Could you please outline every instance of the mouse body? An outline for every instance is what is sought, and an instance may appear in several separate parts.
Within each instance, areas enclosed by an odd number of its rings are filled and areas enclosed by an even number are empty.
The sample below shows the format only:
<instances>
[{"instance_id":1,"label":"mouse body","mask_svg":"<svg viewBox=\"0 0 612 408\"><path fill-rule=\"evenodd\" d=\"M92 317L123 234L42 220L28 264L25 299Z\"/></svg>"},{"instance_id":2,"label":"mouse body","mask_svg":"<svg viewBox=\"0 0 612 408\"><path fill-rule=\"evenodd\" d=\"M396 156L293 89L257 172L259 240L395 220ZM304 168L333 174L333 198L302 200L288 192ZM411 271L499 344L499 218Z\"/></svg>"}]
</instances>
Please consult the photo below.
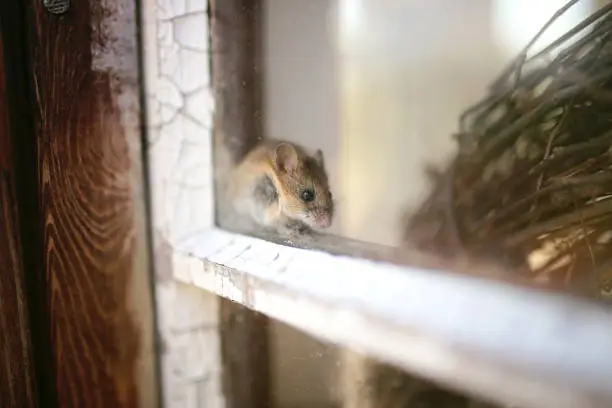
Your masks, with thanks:
<instances>
[{"instance_id":1,"label":"mouse body","mask_svg":"<svg viewBox=\"0 0 612 408\"><path fill-rule=\"evenodd\" d=\"M266 139L253 148L234 169L231 176L228 190L231 203L239 214L249 216L256 224L280 233L301 233L329 228L333 222L334 208L333 199L324 163L322 151L318 149L312 156L302 147L294 143L276 140Z\"/></svg>"}]
</instances>

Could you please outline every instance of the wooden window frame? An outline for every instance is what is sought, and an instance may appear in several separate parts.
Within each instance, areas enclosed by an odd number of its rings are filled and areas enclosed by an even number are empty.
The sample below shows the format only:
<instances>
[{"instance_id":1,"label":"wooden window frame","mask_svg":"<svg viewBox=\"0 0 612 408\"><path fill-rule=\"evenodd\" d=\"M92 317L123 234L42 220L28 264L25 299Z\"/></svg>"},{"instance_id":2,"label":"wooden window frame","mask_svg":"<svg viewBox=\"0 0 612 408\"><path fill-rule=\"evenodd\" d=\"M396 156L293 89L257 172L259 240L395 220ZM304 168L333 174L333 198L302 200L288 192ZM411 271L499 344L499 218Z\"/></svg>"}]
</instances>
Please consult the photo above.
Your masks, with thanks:
<instances>
[{"instance_id":1,"label":"wooden window frame","mask_svg":"<svg viewBox=\"0 0 612 408\"><path fill-rule=\"evenodd\" d=\"M297 328L314 337L361 352L454 389L502 403L509 401L524 406L550 407L609 406L612 402L612 365L599 362L612 360L612 313L601 306L555 294L452 273L393 264L381 248L334 237L324 237L316 244L300 242L294 248L271 237L254 237L220 228L215 221L215 138L221 131L212 132L213 116L222 114L249 123L251 110L236 112L238 102L253 98L254 87L235 85L244 79L240 49L232 39L213 39L214 47L205 49L183 44L189 58L174 66L159 53L174 46L162 35L169 22L190 19L179 31L175 24L170 41L181 42L195 23L209 28L212 6L236 14L223 16L229 21L245 23L239 0L221 2L201 0L187 2L189 7L179 10L186 2L167 0L162 8L147 0L143 2L144 42L148 129L151 145L151 162L157 268L166 279L191 285ZM194 92L186 77L195 73L193 65L210 59L226 58L225 93L219 91L219 78L199 96L208 104L192 106L187 99L177 103L176 91L184 95ZM236 127L232 137L247 137L243 124ZM197 160L187 152L191 143L197 151ZM168 124L171 116L181 119L181 125ZM155 150L158 143L166 143L165 147ZM187 180L198 180L196 187ZM252 335L259 330L254 323ZM201 64L203 74L209 68ZM168 90L169 83L178 89ZM191 159L193 167L184 165Z\"/></svg>"},{"instance_id":2,"label":"wooden window frame","mask_svg":"<svg viewBox=\"0 0 612 408\"><path fill-rule=\"evenodd\" d=\"M0 41L3 47L0 94L0 203L2 234L0 249L0 307L2 315L0 349L1 372L0 403L3 407L113 406L118 407L159 407L156 337L154 299L151 284L151 269L142 131L139 42L137 4L128 0L101 1L66 2L0 2Z\"/></svg>"}]
</instances>

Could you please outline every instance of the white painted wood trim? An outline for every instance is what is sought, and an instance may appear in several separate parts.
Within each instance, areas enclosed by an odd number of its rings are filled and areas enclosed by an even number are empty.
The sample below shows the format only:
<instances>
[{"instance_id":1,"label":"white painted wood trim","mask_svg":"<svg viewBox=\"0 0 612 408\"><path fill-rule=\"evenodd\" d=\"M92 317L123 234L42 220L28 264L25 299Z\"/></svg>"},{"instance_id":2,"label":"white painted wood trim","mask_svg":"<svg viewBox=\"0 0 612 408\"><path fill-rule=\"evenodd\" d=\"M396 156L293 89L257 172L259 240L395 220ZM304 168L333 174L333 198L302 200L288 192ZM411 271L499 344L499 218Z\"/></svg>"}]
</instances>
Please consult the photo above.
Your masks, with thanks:
<instances>
[{"instance_id":1,"label":"white painted wood trim","mask_svg":"<svg viewBox=\"0 0 612 408\"><path fill-rule=\"evenodd\" d=\"M152 218L156 280L157 321L160 340L161 380L164 408L222 408L226 406L221 385L222 370L218 316L219 297L173 278L180 275L185 267L182 263L172 262L175 244L180 239L196 232L206 231L214 225L214 198L212 156L212 117L214 102L209 69L209 58L207 0L144 0L141 4L142 38L144 65L149 166L152 206Z\"/></svg>"},{"instance_id":2,"label":"white painted wood trim","mask_svg":"<svg viewBox=\"0 0 612 408\"><path fill-rule=\"evenodd\" d=\"M296 327L312 335L365 353L430 378L440 380L450 385L525 407L610 407L612 395L612 312L600 306L552 294L546 294L491 281L358 259L279 245L259 239L218 230L212 230L182 243L173 260L182 266L177 278L232 300Z\"/></svg>"}]
</instances>

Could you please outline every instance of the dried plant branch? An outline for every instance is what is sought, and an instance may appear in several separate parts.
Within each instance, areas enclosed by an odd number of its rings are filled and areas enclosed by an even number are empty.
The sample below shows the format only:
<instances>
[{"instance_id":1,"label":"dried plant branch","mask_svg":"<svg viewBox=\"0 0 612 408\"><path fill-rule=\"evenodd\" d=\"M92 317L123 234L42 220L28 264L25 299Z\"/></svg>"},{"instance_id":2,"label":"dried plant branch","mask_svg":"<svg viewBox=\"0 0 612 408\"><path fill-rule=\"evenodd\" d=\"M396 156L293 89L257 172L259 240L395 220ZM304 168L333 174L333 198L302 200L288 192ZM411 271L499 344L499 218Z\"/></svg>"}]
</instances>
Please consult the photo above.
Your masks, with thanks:
<instances>
[{"instance_id":1,"label":"dried plant branch","mask_svg":"<svg viewBox=\"0 0 612 408\"><path fill-rule=\"evenodd\" d=\"M453 238L460 237L459 245L467 252L491 250L495 253L507 253L522 257L537 249L543 240L562 239L556 259L592 260L590 271L601 267L599 260L612 259L612 245L596 249L585 230L612 231L612 34L612 4L605 5L532 56L527 55L542 35L559 17L580 0L572 0L557 12L490 86L488 94L461 115L458 138L459 152L449 166L449 176L438 179L432 195L409 221L405 235L412 236L411 241L428 240L425 246L443 253ZM562 273L562 282L573 282L581 273L582 261ZM428 221L442 227L426 229ZM428 235L419 237L419 231L426 231Z\"/></svg>"}]
</instances>

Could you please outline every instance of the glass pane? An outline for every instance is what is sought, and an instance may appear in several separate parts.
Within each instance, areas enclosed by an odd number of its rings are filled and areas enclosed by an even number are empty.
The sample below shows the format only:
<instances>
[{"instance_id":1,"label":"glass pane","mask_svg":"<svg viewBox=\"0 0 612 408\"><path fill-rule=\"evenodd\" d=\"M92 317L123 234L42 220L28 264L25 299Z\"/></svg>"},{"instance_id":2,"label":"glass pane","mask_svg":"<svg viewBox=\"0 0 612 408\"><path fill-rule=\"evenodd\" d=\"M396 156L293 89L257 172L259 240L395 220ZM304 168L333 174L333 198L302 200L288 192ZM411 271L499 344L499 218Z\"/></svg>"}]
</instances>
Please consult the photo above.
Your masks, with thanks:
<instances>
[{"instance_id":1,"label":"glass pane","mask_svg":"<svg viewBox=\"0 0 612 408\"><path fill-rule=\"evenodd\" d=\"M277 321L271 321L272 391L274 406L281 408L396 408L412 407L433 408L494 408L499 406L448 389L399 370L391 366L357 352L314 339L303 332Z\"/></svg>"},{"instance_id":2,"label":"glass pane","mask_svg":"<svg viewBox=\"0 0 612 408\"><path fill-rule=\"evenodd\" d=\"M611 163L603 144L588 155L543 171L539 169L559 150L605 134L612 118L604 112L611 104L600 97L597 106L578 112L575 107L594 103L580 79L591 78L599 86L608 76L607 72L595 73L597 61L603 66L606 53L595 59L595 44L607 44L601 18L554 49L546 47L599 9L605 2L579 0L560 15L529 49L521 71L515 69L504 84L497 79L558 10L566 6L565 0L538 1L484 0L387 1L361 0L267 0L264 27L264 62L265 136L296 143L311 153L321 148L334 204L332 227L314 225L326 233L393 247L408 245L431 251L437 256L464 254L516 269L521 278L566 288L570 280L573 292L599 297L602 277L589 272L579 276L569 270L587 268L611 258L604 247L612 224L605 204L582 221L590 228L578 230L576 214L604 198L612 186L587 178L583 191L561 192L561 183L580 183L578 177L604 177ZM308 220L315 207L300 200L298 188L288 216ZM483 99L485 104L467 116L463 130L460 125L461 114ZM564 137L552 137L564 111L570 116L559 126ZM304 172L297 174L301 187L313 184ZM567 259L559 249L562 244L573 248ZM497 88L498 99L485 100ZM534 61L529 59L544 49L544 53ZM510 142L502 146L498 134ZM573 83L582 90L566 88Z\"/></svg>"}]
</instances>

